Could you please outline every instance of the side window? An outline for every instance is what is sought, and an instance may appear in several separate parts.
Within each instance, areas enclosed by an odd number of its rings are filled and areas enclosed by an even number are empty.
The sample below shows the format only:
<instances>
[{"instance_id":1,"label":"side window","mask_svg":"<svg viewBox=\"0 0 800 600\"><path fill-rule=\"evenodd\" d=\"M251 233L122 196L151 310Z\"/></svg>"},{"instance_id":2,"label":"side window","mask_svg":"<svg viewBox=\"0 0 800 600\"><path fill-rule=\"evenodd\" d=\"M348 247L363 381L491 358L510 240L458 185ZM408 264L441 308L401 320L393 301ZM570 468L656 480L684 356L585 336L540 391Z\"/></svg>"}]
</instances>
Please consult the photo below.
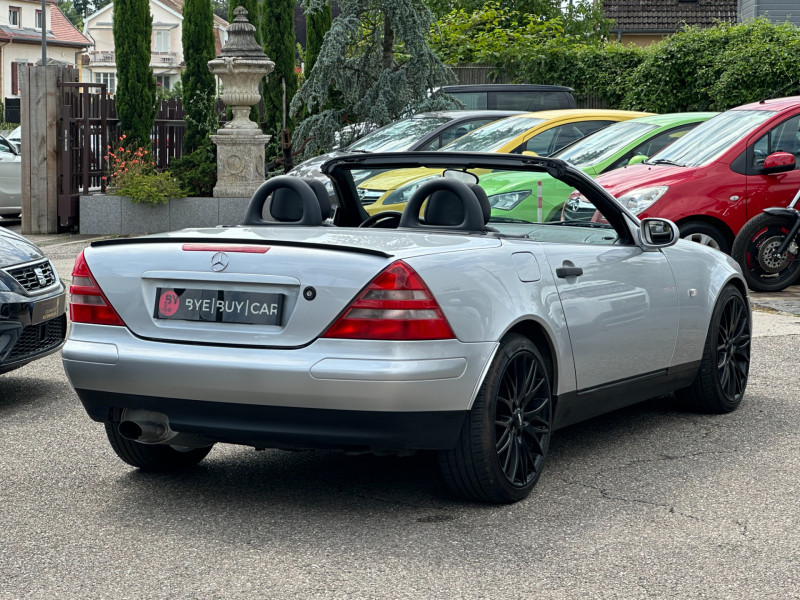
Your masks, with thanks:
<instances>
[{"instance_id":1,"label":"side window","mask_svg":"<svg viewBox=\"0 0 800 600\"><path fill-rule=\"evenodd\" d=\"M651 157L682 136L688 131L695 127L697 123L682 125L661 133L637 146L623 155L606 168L603 172L613 170L627 165L631 158L635 156L642 156Z\"/></svg>"},{"instance_id":2,"label":"side window","mask_svg":"<svg viewBox=\"0 0 800 600\"><path fill-rule=\"evenodd\" d=\"M440 133L437 137L419 150L437 150L464 135L474 130L495 120L483 118L458 123L451 126Z\"/></svg>"},{"instance_id":3,"label":"side window","mask_svg":"<svg viewBox=\"0 0 800 600\"><path fill-rule=\"evenodd\" d=\"M608 125L611 121L585 121L560 125L547 130L531 138L515 149L512 153L521 153L526 151L533 152L540 156L549 156L581 138Z\"/></svg>"},{"instance_id":4,"label":"side window","mask_svg":"<svg viewBox=\"0 0 800 600\"><path fill-rule=\"evenodd\" d=\"M474 110L480 110L487 109L487 92L464 92L462 93L455 93L451 96L463 103L465 109Z\"/></svg>"},{"instance_id":5,"label":"side window","mask_svg":"<svg viewBox=\"0 0 800 600\"><path fill-rule=\"evenodd\" d=\"M763 166L764 160L768 155L778 151L787 152L795 155L795 157L800 157L800 114L781 123L776 126L754 143L753 148L753 167L759 168Z\"/></svg>"},{"instance_id":6,"label":"side window","mask_svg":"<svg viewBox=\"0 0 800 600\"><path fill-rule=\"evenodd\" d=\"M9 142L8 142L4 139L0 138L0 152L9 153L14 154L14 152L11 148Z\"/></svg>"}]
</instances>

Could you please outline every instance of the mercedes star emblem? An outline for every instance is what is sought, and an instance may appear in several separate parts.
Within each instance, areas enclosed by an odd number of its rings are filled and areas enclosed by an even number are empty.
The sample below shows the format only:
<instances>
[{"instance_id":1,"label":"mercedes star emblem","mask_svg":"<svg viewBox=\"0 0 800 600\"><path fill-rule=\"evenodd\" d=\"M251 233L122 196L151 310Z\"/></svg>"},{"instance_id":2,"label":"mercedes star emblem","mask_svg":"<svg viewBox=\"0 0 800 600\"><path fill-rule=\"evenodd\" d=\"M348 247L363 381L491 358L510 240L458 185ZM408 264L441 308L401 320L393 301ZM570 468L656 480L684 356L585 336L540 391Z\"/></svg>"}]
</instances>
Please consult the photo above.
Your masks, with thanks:
<instances>
[{"instance_id":1,"label":"mercedes star emblem","mask_svg":"<svg viewBox=\"0 0 800 600\"><path fill-rule=\"evenodd\" d=\"M211 269L216 272L220 272L227 268L229 261L229 256L224 252L217 252L212 256L211 261Z\"/></svg>"}]
</instances>

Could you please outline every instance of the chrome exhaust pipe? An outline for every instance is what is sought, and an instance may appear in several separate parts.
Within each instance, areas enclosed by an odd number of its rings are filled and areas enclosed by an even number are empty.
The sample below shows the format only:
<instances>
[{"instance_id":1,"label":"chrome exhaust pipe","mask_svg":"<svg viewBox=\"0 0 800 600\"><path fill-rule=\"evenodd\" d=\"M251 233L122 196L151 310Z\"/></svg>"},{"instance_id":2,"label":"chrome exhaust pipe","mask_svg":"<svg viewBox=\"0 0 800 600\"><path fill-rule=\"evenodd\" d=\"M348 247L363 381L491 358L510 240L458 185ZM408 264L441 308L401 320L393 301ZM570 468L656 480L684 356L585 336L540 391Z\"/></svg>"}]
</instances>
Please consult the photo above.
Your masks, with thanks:
<instances>
[{"instance_id":1,"label":"chrome exhaust pipe","mask_svg":"<svg viewBox=\"0 0 800 600\"><path fill-rule=\"evenodd\" d=\"M196 448L207 447L214 442L196 434L176 432L170 428L168 415L159 412L135 409L124 409L118 428L120 435L128 440L144 444L168 444L174 447Z\"/></svg>"},{"instance_id":2,"label":"chrome exhaust pipe","mask_svg":"<svg viewBox=\"0 0 800 600\"><path fill-rule=\"evenodd\" d=\"M167 415L157 412L132 409L124 409L118 428L119 433L126 439L147 444L153 444L166 443L179 434L170 428Z\"/></svg>"}]
</instances>

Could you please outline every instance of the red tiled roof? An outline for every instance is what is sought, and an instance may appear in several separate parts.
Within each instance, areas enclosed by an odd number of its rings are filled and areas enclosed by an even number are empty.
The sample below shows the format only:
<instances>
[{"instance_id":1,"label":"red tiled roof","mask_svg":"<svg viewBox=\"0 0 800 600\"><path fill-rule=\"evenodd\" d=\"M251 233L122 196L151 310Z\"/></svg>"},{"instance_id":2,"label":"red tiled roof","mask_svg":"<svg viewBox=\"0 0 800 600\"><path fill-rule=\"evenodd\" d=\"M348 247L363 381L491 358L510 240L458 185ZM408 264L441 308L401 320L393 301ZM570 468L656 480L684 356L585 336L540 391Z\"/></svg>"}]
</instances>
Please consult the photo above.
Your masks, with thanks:
<instances>
[{"instance_id":1,"label":"red tiled roof","mask_svg":"<svg viewBox=\"0 0 800 600\"><path fill-rule=\"evenodd\" d=\"M74 27L56 5L56 0L47 0L50 10L50 16L47 23L47 44L66 46L87 47L93 44ZM2 25L0 29L0 40L4 40L35 44L41 44L42 35L41 31L28 27L19 28Z\"/></svg>"},{"instance_id":2,"label":"red tiled roof","mask_svg":"<svg viewBox=\"0 0 800 600\"><path fill-rule=\"evenodd\" d=\"M713 26L718 22L737 23L737 0L604 0L603 7L606 17L615 21L611 29L615 32L676 32L684 25Z\"/></svg>"},{"instance_id":3,"label":"red tiled roof","mask_svg":"<svg viewBox=\"0 0 800 600\"><path fill-rule=\"evenodd\" d=\"M83 45L87 46L91 46L92 42L87 39L84 35L80 33L61 11L57 5L51 5L49 29L53 32L56 40L59 41Z\"/></svg>"}]
</instances>

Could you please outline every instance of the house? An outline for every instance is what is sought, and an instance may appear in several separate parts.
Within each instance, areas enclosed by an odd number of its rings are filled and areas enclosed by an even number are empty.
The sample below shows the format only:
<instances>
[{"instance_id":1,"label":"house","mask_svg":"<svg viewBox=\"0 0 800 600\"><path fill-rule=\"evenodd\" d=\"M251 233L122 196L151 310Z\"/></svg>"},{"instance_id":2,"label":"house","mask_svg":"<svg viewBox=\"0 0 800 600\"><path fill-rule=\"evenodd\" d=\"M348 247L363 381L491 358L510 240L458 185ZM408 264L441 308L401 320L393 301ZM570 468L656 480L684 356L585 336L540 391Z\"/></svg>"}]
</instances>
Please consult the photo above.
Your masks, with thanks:
<instances>
[{"instance_id":1,"label":"house","mask_svg":"<svg viewBox=\"0 0 800 600\"><path fill-rule=\"evenodd\" d=\"M182 44L182 14L183 0L150 0L150 9L153 17L150 65L156 78L157 84L166 90L172 88L180 79L181 72L185 65ZM83 55L82 82L105 83L109 93L115 93L117 73L113 32L113 2L85 18L84 34L94 43L94 48ZM219 54L224 43L228 22L214 14L214 28L216 53Z\"/></svg>"},{"instance_id":2,"label":"house","mask_svg":"<svg viewBox=\"0 0 800 600\"><path fill-rule=\"evenodd\" d=\"M739 15L740 20L744 20L764 17L775 23L782 23L788 21L800 27L800 3L795 0L738 0Z\"/></svg>"},{"instance_id":3,"label":"house","mask_svg":"<svg viewBox=\"0 0 800 600\"><path fill-rule=\"evenodd\" d=\"M720 22L733 24L737 22L737 10L739 4L758 2L758 0L604 0L603 8L607 18L612 19L611 33L619 42L645 46L676 32L686 25L694 25L702 27L710 27ZM770 4L780 4L782 0L774 0Z\"/></svg>"},{"instance_id":4,"label":"house","mask_svg":"<svg viewBox=\"0 0 800 600\"><path fill-rule=\"evenodd\" d=\"M2 95L8 105L8 99L19 98L20 94L19 66L29 64L41 64L42 56L42 0L0 0L0 83ZM46 0L46 51L48 64L61 64L74 67L80 64L79 56L92 43L72 25L58 7L57 0Z\"/></svg>"}]
</instances>

